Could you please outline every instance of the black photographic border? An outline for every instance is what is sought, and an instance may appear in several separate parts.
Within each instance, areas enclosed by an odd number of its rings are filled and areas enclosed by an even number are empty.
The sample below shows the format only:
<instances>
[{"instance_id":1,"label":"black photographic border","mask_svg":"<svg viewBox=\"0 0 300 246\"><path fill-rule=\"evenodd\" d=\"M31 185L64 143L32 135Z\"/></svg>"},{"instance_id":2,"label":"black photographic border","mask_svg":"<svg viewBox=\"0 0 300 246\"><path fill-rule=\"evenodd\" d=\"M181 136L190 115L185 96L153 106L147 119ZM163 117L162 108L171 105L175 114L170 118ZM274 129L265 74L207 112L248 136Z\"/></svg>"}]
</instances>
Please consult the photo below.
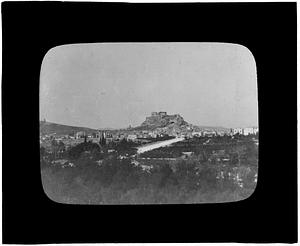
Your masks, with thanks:
<instances>
[{"instance_id":1,"label":"black photographic border","mask_svg":"<svg viewBox=\"0 0 300 246\"><path fill-rule=\"evenodd\" d=\"M298 241L297 230L297 108L297 43L296 2L284 3L123 3L36 2L3 2L1 6L2 16L3 51L2 55L2 158L3 212L3 243L9 244L64 243L155 243L213 242L278 243L294 243ZM96 42L213 42L234 43L244 45L252 52L257 65L259 112L259 168L257 188L251 197L243 201L218 204L180 205L130 205L102 206L58 204L48 199L43 190L41 183L39 157L39 79L41 63L48 50L59 45L77 43L94 43Z\"/></svg>"}]
</instances>

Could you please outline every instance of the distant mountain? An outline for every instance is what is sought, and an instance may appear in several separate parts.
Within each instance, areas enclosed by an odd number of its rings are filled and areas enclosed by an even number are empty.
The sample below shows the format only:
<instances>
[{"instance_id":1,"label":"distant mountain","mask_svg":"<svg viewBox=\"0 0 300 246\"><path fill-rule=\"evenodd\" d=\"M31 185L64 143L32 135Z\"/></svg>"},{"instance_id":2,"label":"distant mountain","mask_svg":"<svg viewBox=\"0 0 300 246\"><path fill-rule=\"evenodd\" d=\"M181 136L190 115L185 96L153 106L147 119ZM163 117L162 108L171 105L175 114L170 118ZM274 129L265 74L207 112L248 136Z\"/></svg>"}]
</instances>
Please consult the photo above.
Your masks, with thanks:
<instances>
[{"instance_id":1,"label":"distant mountain","mask_svg":"<svg viewBox=\"0 0 300 246\"><path fill-rule=\"evenodd\" d=\"M58 135L64 135L73 134L77 132L83 131L89 134L96 132L98 131L95 129L88 128L84 127L71 126L54 123L48 122L40 121L40 134L43 135L51 134L55 133Z\"/></svg>"},{"instance_id":2,"label":"distant mountain","mask_svg":"<svg viewBox=\"0 0 300 246\"><path fill-rule=\"evenodd\" d=\"M102 130L105 131L103 130L112 131L117 130L117 129L109 127L106 127L102 128L98 128L98 130Z\"/></svg>"}]
</instances>

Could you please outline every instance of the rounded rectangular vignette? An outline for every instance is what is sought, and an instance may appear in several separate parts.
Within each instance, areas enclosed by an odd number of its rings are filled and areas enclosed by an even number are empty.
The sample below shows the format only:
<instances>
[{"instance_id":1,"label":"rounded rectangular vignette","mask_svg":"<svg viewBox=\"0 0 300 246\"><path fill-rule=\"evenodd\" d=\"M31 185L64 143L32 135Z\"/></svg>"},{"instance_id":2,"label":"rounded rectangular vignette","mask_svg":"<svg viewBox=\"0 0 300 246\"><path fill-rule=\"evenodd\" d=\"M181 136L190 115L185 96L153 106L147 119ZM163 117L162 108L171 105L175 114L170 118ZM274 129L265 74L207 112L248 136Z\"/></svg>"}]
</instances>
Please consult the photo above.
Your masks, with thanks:
<instances>
[{"instance_id":1,"label":"rounded rectangular vignette","mask_svg":"<svg viewBox=\"0 0 300 246\"><path fill-rule=\"evenodd\" d=\"M42 185L47 196L55 202L73 204L175 204L222 203L240 201L250 197L256 187L258 175L258 142L259 136L256 62L249 48L238 44L224 43L170 43L113 43L73 44L54 47L48 51L42 62L40 78L40 156Z\"/></svg>"}]
</instances>

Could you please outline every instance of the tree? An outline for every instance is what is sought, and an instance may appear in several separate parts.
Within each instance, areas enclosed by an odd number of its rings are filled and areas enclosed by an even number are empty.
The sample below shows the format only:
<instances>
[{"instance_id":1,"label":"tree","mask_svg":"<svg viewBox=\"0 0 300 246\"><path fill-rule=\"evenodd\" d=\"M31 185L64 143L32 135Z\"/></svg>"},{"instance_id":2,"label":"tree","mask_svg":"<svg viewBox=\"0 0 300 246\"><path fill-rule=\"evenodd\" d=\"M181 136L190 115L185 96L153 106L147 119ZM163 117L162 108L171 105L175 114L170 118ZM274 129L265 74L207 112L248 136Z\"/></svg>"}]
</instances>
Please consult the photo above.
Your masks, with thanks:
<instances>
[{"instance_id":1,"label":"tree","mask_svg":"<svg viewBox=\"0 0 300 246\"><path fill-rule=\"evenodd\" d=\"M40 155L41 157L45 156L46 152L46 151L45 147L41 146L40 149Z\"/></svg>"},{"instance_id":2,"label":"tree","mask_svg":"<svg viewBox=\"0 0 300 246\"><path fill-rule=\"evenodd\" d=\"M250 144L247 144L245 151L241 157L241 164L244 165L257 166L258 164L258 150L256 146L252 143L248 143Z\"/></svg>"},{"instance_id":3,"label":"tree","mask_svg":"<svg viewBox=\"0 0 300 246\"><path fill-rule=\"evenodd\" d=\"M106 145L106 140L103 132L100 136L99 145L103 147Z\"/></svg>"},{"instance_id":4,"label":"tree","mask_svg":"<svg viewBox=\"0 0 300 246\"><path fill-rule=\"evenodd\" d=\"M235 166L237 166L239 163L239 157L237 153L233 153L230 155L231 159L230 157L231 161L231 164Z\"/></svg>"},{"instance_id":5,"label":"tree","mask_svg":"<svg viewBox=\"0 0 300 246\"><path fill-rule=\"evenodd\" d=\"M199 163L195 160L189 160L183 161L185 160L177 162L176 165L176 169L175 174L174 174L179 185L179 186L187 188L189 190L196 188L197 184L198 177L197 174L197 168L196 168Z\"/></svg>"},{"instance_id":6,"label":"tree","mask_svg":"<svg viewBox=\"0 0 300 246\"><path fill-rule=\"evenodd\" d=\"M47 161L46 163L44 156L45 158L46 153L47 153L45 148L42 146L40 148L40 162L41 168L43 168L47 166Z\"/></svg>"},{"instance_id":7,"label":"tree","mask_svg":"<svg viewBox=\"0 0 300 246\"><path fill-rule=\"evenodd\" d=\"M61 156L62 153L65 152L65 148L66 150L65 145L62 141L59 141L57 145L57 151L59 156Z\"/></svg>"},{"instance_id":8,"label":"tree","mask_svg":"<svg viewBox=\"0 0 300 246\"><path fill-rule=\"evenodd\" d=\"M161 174L162 174L161 181L159 186L162 187L164 187L168 181L168 180L171 176L173 172L171 168L168 164L164 165L163 165L160 170Z\"/></svg>"},{"instance_id":9,"label":"tree","mask_svg":"<svg viewBox=\"0 0 300 246\"><path fill-rule=\"evenodd\" d=\"M51 147L54 157L55 160L57 157L58 147L58 143L54 138L51 142Z\"/></svg>"},{"instance_id":10,"label":"tree","mask_svg":"<svg viewBox=\"0 0 300 246\"><path fill-rule=\"evenodd\" d=\"M83 142L85 143L81 143L69 149L68 154L68 155L70 158L75 160L79 158L81 154L85 151L90 151L91 153L96 151L100 152L100 148L98 144L90 142Z\"/></svg>"}]
</instances>

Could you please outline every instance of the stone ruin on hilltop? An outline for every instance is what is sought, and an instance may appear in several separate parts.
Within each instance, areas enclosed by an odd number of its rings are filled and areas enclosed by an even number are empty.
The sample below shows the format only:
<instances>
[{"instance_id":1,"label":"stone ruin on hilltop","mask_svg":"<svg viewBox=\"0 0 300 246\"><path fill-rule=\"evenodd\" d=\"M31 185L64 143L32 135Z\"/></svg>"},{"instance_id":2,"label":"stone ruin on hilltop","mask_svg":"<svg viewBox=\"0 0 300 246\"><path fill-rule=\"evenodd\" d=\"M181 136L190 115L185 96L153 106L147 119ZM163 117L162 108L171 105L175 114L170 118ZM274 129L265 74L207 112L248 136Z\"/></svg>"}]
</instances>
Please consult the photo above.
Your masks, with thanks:
<instances>
[{"instance_id":1,"label":"stone ruin on hilltop","mask_svg":"<svg viewBox=\"0 0 300 246\"><path fill-rule=\"evenodd\" d=\"M185 121L184 121L183 117L178 114L170 115L167 114L167 112L153 112L152 111L151 116L146 117L146 120L140 125L144 127L146 127L145 126L158 128L159 127L178 126L187 125L189 124Z\"/></svg>"}]
</instances>

